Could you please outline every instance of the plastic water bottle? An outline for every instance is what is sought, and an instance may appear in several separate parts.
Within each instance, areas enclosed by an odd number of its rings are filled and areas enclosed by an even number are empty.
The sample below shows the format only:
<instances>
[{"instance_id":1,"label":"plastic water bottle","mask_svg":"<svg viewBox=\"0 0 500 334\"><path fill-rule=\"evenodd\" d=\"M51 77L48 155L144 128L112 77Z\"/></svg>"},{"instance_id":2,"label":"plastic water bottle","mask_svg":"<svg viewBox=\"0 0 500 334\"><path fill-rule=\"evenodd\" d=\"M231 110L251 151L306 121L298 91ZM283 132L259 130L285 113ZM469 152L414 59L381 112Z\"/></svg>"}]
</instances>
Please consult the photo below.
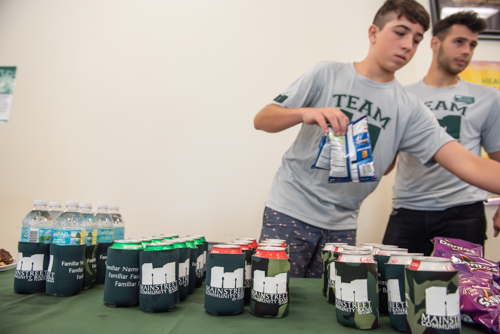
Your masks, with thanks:
<instances>
[{"instance_id":1,"label":"plastic water bottle","mask_svg":"<svg viewBox=\"0 0 500 334\"><path fill-rule=\"evenodd\" d=\"M79 208L80 208L80 212L85 222L85 245L95 245L97 242L97 224L95 220L94 214L92 211L92 205L89 203L80 203Z\"/></svg>"},{"instance_id":2,"label":"plastic water bottle","mask_svg":"<svg viewBox=\"0 0 500 334\"><path fill-rule=\"evenodd\" d=\"M34 208L27 214L22 223L21 242L42 243L51 243L53 234L53 223L52 218L48 211L47 202L43 200L34 200Z\"/></svg>"},{"instance_id":3,"label":"plastic water bottle","mask_svg":"<svg viewBox=\"0 0 500 334\"><path fill-rule=\"evenodd\" d=\"M54 226L54 231L52 241L53 244L62 245L85 245L85 223L81 214L79 213L78 202L74 201L66 201L66 208L56 220Z\"/></svg>"},{"instance_id":4,"label":"plastic water bottle","mask_svg":"<svg viewBox=\"0 0 500 334\"><path fill-rule=\"evenodd\" d=\"M62 212L62 204L59 202L50 202L49 205L49 214L51 215L53 223L54 223L56 219Z\"/></svg>"},{"instance_id":5,"label":"plastic water bottle","mask_svg":"<svg viewBox=\"0 0 500 334\"><path fill-rule=\"evenodd\" d=\"M94 215L95 220L97 224L98 231L97 238L97 243L112 243L114 239L114 225L113 220L111 216L108 211L108 205L98 205L96 213Z\"/></svg>"},{"instance_id":6,"label":"plastic water bottle","mask_svg":"<svg viewBox=\"0 0 500 334\"><path fill-rule=\"evenodd\" d=\"M114 222L114 240L124 240L125 238L124 234L125 230L125 223L119 211L119 206L115 205L110 205L109 208L109 212Z\"/></svg>"}]
</instances>

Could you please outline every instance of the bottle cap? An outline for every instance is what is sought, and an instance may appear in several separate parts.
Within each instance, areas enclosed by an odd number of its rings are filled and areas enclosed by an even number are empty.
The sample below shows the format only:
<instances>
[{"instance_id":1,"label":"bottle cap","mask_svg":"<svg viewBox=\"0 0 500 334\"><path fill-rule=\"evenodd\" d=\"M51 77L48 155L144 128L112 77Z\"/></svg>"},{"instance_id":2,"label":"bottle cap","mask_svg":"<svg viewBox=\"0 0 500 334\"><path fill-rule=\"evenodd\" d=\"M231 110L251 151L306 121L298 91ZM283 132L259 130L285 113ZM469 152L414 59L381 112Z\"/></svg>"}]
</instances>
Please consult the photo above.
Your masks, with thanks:
<instances>
[{"instance_id":1,"label":"bottle cap","mask_svg":"<svg viewBox=\"0 0 500 334\"><path fill-rule=\"evenodd\" d=\"M108 205L104 204L101 204L97 206L97 209L108 209Z\"/></svg>"},{"instance_id":2,"label":"bottle cap","mask_svg":"<svg viewBox=\"0 0 500 334\"><path fill-rule=\"evenodd\" d=\"M117 205L109 205L109 210L119 210L119 206Z\"/></svg>"},{"instance_id":3,"label":"bottle cap","mask_svg":"<svg viewBox=\"0 0 500 334\"><path fill-rule=\"evenodd\" d=\"M80 202L74 201L66 201L65 203L66 207L78 207L79 203Z\"/></svg>"},{"instance_id":4,"label":"bottle cap","mask_svg":"<svg viewBox=\"0 0 500 334\"><path fill-rule=\"evenodd\" d=\"M61 208L62 206L63 205L59 202L50 202L49 205L49 207L57 207Z\"/></svg>"},{"instance_id":5,"label":"bottle cap","mask_svg":"<svg viewBox=\"0 0 500 334\"><path fill-rule=\"evenodd\" d=\"M92 209L92 205L89 203L80 203L79 206L80 208L91 209Z\"/></svg>"},{"instance_id":6,"label":"bottle cap","mask_svg":"<svg viewBox=\"0 0 500 334\"><path fill-rule=\"evenodd\" d=\"M34 200L34 205L37 206L45 206L47 205L47 201L43 200Z\"/></svg>"}]
</instances>

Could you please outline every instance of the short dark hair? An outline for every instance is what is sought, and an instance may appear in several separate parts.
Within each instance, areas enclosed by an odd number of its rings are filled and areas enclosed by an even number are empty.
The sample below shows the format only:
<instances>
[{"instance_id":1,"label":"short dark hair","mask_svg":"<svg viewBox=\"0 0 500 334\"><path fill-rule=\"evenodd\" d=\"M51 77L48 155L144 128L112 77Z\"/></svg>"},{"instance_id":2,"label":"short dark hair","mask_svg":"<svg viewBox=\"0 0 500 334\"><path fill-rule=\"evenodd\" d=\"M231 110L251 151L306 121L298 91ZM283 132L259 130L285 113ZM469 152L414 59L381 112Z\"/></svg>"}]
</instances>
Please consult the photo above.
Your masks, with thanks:
<instances>
[{"instance_id":1,"label":"short dark hair","mask_svg":"<svg viewBox=\"0 0 500 334\"><path fill-rule=\"evenodd\" d=\"M433 32L433 36L437 36L442 42L447 35L451 27L456 24L463 25L469 28L473 32L481 33L487 28L487 24L485 20L478 16L477 12L470 10L465 11L461 11L446 17L443 19L439 20L434 24L432 32Z\"/></svg>"},{"instance_id":2,"label":"short dark hair","mask_svg":"<svg viewBox=\"0 0 500 334\"><path fill-rule=\"evenodd\" d=\"M414 0L386 0L382 7L378 11L375 16L373 23L375 25L381 30L383 29L386 24L390 19L390 14L395 13L399 19L403 16L411 22L420 24L424 28L424 32L428 30L430 26L430 18L428 13L425 9L421 4Z\"/></svg>"}]
</instances>

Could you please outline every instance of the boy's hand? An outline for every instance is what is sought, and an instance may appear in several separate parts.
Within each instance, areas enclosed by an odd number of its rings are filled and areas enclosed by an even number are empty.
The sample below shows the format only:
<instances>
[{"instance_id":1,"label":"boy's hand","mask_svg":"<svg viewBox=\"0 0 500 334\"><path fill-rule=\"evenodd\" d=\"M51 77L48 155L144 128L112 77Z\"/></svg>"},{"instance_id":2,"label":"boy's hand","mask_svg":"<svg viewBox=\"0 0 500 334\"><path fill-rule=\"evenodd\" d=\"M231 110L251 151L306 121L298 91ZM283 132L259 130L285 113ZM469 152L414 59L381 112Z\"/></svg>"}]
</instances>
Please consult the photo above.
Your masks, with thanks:
<instances>
[{"instance_id":1,"label":"boy's hand","mask_svg":"<svg viewBox=\"0 0 500 334\"><path fill-rule=\"evenodd\" d=\"M327 124L328 122L336 135L346 135L347 126L350 121L348 117L338 108L327 107L325 108L301 108L300 113L303 122L310 125L318 125L322 129L325 134L328 134L328 128Z\"/></svg>"},{"instance_id":2,"label":"boy's hand","mask_svg":"<svg viewBox=\"0 0 500 334\"><path fill-rule=\"evenodd\" d=\"M500 231L500 215L499 210L500 212L500 207L499 207L493 217L493 223L494 233L494 237L497 237Z\"/></svg>"}]
</instances>

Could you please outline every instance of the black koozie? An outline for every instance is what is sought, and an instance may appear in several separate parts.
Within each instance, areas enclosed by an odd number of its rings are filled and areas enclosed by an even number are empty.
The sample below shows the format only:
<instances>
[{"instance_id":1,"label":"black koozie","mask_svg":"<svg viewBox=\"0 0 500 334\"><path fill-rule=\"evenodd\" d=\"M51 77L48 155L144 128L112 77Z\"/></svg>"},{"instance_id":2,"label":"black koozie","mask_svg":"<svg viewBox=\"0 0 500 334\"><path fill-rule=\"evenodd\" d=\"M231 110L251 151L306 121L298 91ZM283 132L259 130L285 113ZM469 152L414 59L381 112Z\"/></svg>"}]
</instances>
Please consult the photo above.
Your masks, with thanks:
<instances>
[{"instance_id":1,"label":"black koozie","mask_svg":"<svg viewBox=\"0 0 500 334\"><path fill-rule=\"evenodd\" d=\"M191 266L190 257L190 248L184 247L186 248L178 248L179 252L179 261L178 280L179 298L181 302L187 299L189 292L189 284L190 264Z\"/></svg>"},{"instance_id":2,"label":"black koozie","mask_svg":"<svg viewBox=\"0 0 500 334\"><path fill-rule=\"evenodd\" d=\"M19 242L18 245L19 258L14 278L14 291L17 293L29 294L34 293L45 292L46 282L46 272L49 262L49 250L50 244Z\"/></svg>"},{"instance_id":3,"label":"black koozie","mask_svg":"<svg viewBox=\"0 0 500 334\"><path fill-rule=\"evenodd\" d=\"M98 247L98 243L94 245L87 245L85 250L84 263L84 276L83 289L87 289L91 288L96 284L97 272L97 264L96 255Z\"/></svg>"},{"instance_id":4,"label":"black koozie","mask_svg":"<svg viewBox=\"0 0 500 334\"><path fill-rule=\"evenodd\" d=\"M191 294L195 291L197 278L196 273L198 253L198 249L199 248L195 247L193 248L189 248L190 250L190 259L189 280L189 286L188 293Z\"/></svg>"},{"instance_id":5,"label":"black koozie","mask_svg":"<svg viewBox=\"0 0 500 334\"><path fill-rule=\"evenodd\" d=\"M110 306L126 307L139 305L139 288L140 278L139 255L142 250L128 249L116 249L109 247L107 253L107 263L105 273L104 296L103 301Z\"/></svg>"},{"instance_id":6,"label":"black koozie","mask_svg":"<svg viewBox=\"0 0 500 334\"><path fill-rule=\"evenodd\" d=\"M104 284L105 282L106 273L107 257L108 248L112 246L114 244L112 243L98 243L97 251L96 255L97 267L97 271L96 284Z\"/></svg>"},{"instance_id":7,"label":"black koozie","mask_svg":"<svg viewBox=\"0 0 500 334\"><path fill-rule=\"evenodd\" d=\"M141 252L140 257L140 261L141 275L139 297L140 305L140 309L149 312L160 312L173 311L178 297L178 285L179 249L166 249L168 250L146 251Z\"/></svg>"},{"instance_id":8,"label":"black koozie","mask_svg":"<svg viewBox=\"0 0 500 334\"><path fill-rule=\"evenodd\" d=\"M251 283L252 267L251 269L252 263L252 257L255 253L254 249L249 249L242 252L244 253L246 258L245 265L245 280L244 284L245 292L245 296L244 300L245 304L249 304L250 303L251 295Z\"/></svg>"},{"instance_id":9,"label":"black koozie","mask_svg":"<svg viewBox=\"0 0 500 334\"><path fill-rule=\"evenodd\" d=\"M198 254L196 262L196 283L195 287L198 288L202 286L204 278L204 267L205 265L203 260L204 258L204 245L202 244L198 244L200 245L196 245L198 252Z\"/></svg>"},{"instance_id":10,"label":"black koozie","mask_svg":"<svg viewBox=\"0 0 500 334\"><path fill-rule=\"evenodd\" d=\"M244 308L245 286L244 288L245 272L245 254L209 254L207 256L207 275L205 293L205 310L211 314L223 316L239 314L243 312Z\"/></svg>"},{"instance_id":11,"label":"black koozie","mask_svg":"<svg viewBox=\"0 0 500 334\"><path fill-rule=\"evenodd\" d=\"M50 259L46 277L46 294L58 296L72 296L78 294L83 287L84 271L84 265L85 245L60 245L50 244Z\"/></svg>"}]
</instances>

